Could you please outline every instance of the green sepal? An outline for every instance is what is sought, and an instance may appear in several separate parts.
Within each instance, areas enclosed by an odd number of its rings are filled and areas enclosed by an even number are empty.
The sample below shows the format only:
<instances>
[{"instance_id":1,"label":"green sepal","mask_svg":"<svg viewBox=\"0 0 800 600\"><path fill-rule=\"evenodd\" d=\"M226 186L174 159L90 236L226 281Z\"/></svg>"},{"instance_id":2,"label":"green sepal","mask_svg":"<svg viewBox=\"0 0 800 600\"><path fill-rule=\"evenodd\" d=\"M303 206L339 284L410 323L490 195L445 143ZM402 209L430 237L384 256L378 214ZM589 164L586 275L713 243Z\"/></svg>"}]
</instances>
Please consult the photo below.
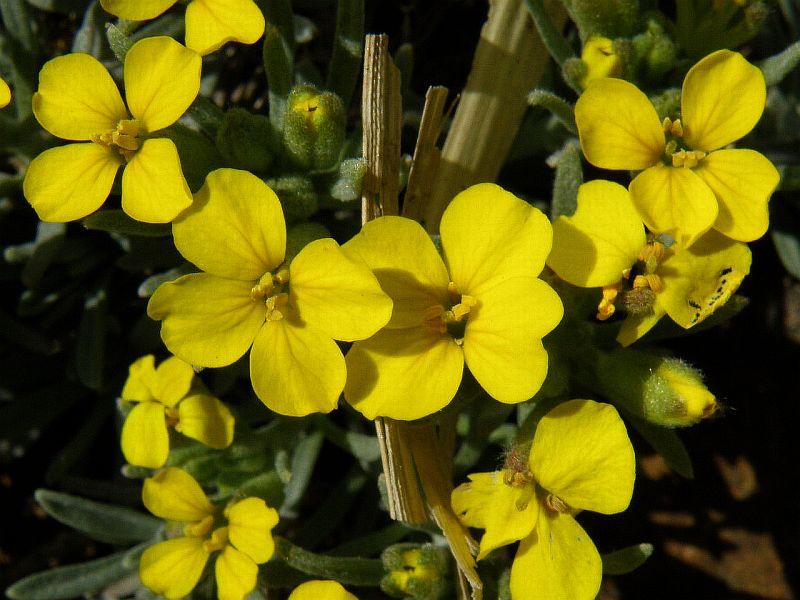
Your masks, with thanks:
<instances>
[{"instance_id":1,"label":"green sepal","mask_svg":"<svg viewBox=\"0 0 800 600\"><path fill-rule=\"evenodd\" d=\"M287 175L268 179L265 183L278 195L283 211L285 220L288 226L300 222L308 220L318 209L318 197L313 182L309 178L302 175Z\"/></svg>"},{"instance_id":2,"label":"green sepal","mask_svg":"<svg viewBox=\"0 0 800 600\"><path fill-rule=\"evenodd\" d=\"M652 554L654 550L653 545L648 543L642 543L634 545L603 555L602 558L603 573L607 575L622 575L627 574L635 570L645 563Z\"/></svg>"},{"instance_id":3,"label":"green sepal","mask_svg":"<svg viewBox=\"0 0 800 600\"><path fill-rule=\"evenodd\" d=\"M285 157L291 165L306 170L323 171L335 167L338 162L345 137L346 116L342 100L333 92L321 92L312 86L303 85L293 88L287 99L287 108L284 118L283 138Z\"/></svg>"},{"instance_id":4,"label":"green sepal","mask_svg":"<svg viewBox=\"0 0 800 600\"><path fill-rule=\"evenodd\" d=\"M551 217L554 221L560 216L570 216L574 214L577 208L577 200L578 190L583 181L583 169L580 149L573 142L568 142L558 156L556 164L556 171L553 188L553 194L551 208Z\"/></svg>"},{"instance_id":5,"label":"green sepal","mask_svg":"<svg viewBox=\"0 0 800 600\"><path fill-rule=\"evenodd\" d=\"M572 19L578 28L583 41L594 35L614 38L632 35L636 30L639 20L640 8L638 0L564 0L563 3Z\"/></svg>"},{"instance_id":6,"label":"green sepal","mask_svg":"<svg viewBox=\"0 0 800 600\"><path fill-rule=\"evenodd\" d=\"M762 61L758 64L764 75L766 86L777 85L800 63L800 40L778 53Z\"/></svg>"},{"instance_id":7,"label":"green sepal","mask_svg":"<svg viewBox=\"0 0 800 600\"><path fill-rule=\"evenodd\" d=\"M329 195L336 200L343 202L349 202L359 200L361 196L363 181L367 171L367 166L365 161L360 158L344 159L340 164L337 178L331 185L329 189Z\"/></svg>"},{"instance_id":8,"label":"green sepal","mask_svg":"<svg viewBox=\"0 0 800 600\"><path fill-rule=\"evenodd\" d=\"M71 495L40 488L35 493L35 499L47 514L64 524L73 528L100 542L120 545L145 541L155 537L162 525L161 520L128 508L97 502Z\"/></svg>"}]
</instances>

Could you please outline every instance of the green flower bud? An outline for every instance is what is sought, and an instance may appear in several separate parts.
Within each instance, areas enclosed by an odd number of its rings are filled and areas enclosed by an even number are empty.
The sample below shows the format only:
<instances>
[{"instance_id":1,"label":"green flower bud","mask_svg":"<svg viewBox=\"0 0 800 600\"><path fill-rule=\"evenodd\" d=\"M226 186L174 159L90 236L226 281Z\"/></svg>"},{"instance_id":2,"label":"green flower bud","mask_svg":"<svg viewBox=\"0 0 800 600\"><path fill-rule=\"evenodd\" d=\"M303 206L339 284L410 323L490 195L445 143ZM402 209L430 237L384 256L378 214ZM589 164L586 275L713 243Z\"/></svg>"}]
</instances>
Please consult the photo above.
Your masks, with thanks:
<instances>
[{"instance_id":1,"label":"green flower bud","mask_svg":"<svg viewBox=\"0 0 800 600\"><path fill-rule=\"evenodd\" d=\"M430 544L421 545L413 544L398 544L389 547L383 552L381 558L387 573L381 582L381 589L388 595L398 598L409 598L432 600L444 597L447 586L447 577L449 569L449 564L443 549L437 548Z\"/></svg>"},{"instance_id":2,"label":"green flower bud","mask_svg":"<svg viewBox=\"0 0 800 600\"><path fill-rule=\"evenodd\" d=\"M217 133L216 142L218 148L228 166L245 170L262 173L267 172L271 167L277 154L278 142L276 134L268 118L259 115L255 115L244 109L235 108L226 112L224 120Z\"/></svg>"},{"instance_id":3,"label":"green flower bud","mask_svg":"<svg viewBox=\"0 0 800 600\"><path fill-rule=\"evenodd\" d=\"M308 177L297 175L290 175L266 180L267 185L278 195L287 225L299 222L305 221L318 210L318 202L317 195L312 181Z\"/></svg>"},{"instance_id":4,"label":"green flower bud","mask_svg":"<svg viewBox=\"0 0 800 600\"><path fill-rule=\"evenodd\" d=\"M191 190L196 191L202 186L208 173L222 165L222 158L214 144L210 138L181 124L177 123L163 130L160 134L172 140L175 144L179 155L182 171Z\"/></svg>"},{"instance_id":5,"label":"green flower bud","mask_svg":"<svg viewBox=\"0 0 800 600\"><path fill-rule=\"evenodd\" d=\"M308 244L315 240L330 237L330 233L324 226L319 223L313 222L306 222L294 226L288 229L287 233L286 254L286 261L288 262L295 256Z\"/></svg>"},{"instance_id":6,"label":"green flower bud","mask_svg":"<svg viewBox=\"0 0 800 600\"><path fill-rule=\"evenodd\" d=\"M577 88L581 86L581 82L586 78L589 72L589 66L582 59L576 58L570 58L563 63L562 68L562 75L565 80L566 81Z\"/></svg>"},{"instance_id":7,"label":"green flower bud","mask_svg":"<svg viewBox=\"0 0 800 600\"><path fill-rule=\"evenodd\" d=\"M656 424L668 427L677 427L693 425L717 411L716 397L704 385L701 373L681 360L625 349L599 355L596 373L602 392L611 400L616 402L634 414Z\"/></svg>"},{"instance_id":8,"label":"green flower bud","mask_svg":"<svg viewBox=\"0 0 800 600\"><path fill-rule=\"evenodd\" d=\"M582 39L587 40L590 36L597 35L613 38L632 35L636 29L639 13L639 0L564 0L564 4L572 19L578 27Z\"/></svg>"},{"instance_id":9,"label":"green flower bud","mask_svg":"<svg viewBox=\"0 0 800 600\"><path fill-rule=\"evenodd\" d=\"M361 196L363 181L366 171L366 162L362 159L348 159L341 162L339 169L338 177L332 185L330 189L330 194L333 198L342 202L346 202L358 200Z\"/></svg>"},{"instance_id":10,"label":"green flower bud","mask_svg":"<svg viewBox=\"0 0 800 600\"><path fill-rule=\"evenodd\" d=\"M338 162L345 135L345 111L343 103L337 95L331 92L320 92L312 86L296 86L289 95L283 134L284 147L288 160L296 166L308 170L324 170L333 168Z\"/></svg>"},{"instance_id":11,"label":"green flower bud","mask_svg":"<svg viewBox=\"0 0 800 600\"><path fill-rule=\"evenodd\" d=\"M672 39L665 31L662 25L654 20L649 20L646 32L633 37L633 47L636 61L642 77L651 81L656 81L675 66L677 59L677 49Z\"/></svg>"}]
</instances>

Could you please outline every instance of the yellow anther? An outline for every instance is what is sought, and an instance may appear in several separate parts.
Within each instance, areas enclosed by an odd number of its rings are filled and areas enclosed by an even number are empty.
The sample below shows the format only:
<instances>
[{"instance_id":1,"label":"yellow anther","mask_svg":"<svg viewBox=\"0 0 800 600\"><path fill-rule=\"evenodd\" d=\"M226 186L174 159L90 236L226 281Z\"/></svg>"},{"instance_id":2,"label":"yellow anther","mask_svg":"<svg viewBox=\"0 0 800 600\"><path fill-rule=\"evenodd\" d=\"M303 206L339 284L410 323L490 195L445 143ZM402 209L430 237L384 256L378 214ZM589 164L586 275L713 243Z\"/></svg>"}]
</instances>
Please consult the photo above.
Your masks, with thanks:
<instances>
[{"instance_id":1,"label":"yellow anther","mask_svg":"<svg viewBox=\"0 0 800 600\"><path fill-rule=\"evenodd\" d=\"M611 285L602 287L602 298L598 306L596 318L601 321L608 320L616 311L615 301L621 289L621 283Z\"/></svg>"},{"instance_id":2,"label":"yellow anther","mask_svg":"<svg viewBox=\"0 0 800 600\"><path fill-rule=\"evenodd\" d=\"M650 273L643 275L637 275L634 280L633 285L633 289L648 288L657 293L663 290L663 283L661 279L657 274Z\"/></svg>"},{"instance_id":3,"label":"yellow anther","mask_svg":"<svg viewBox=\"0 0 800 600\"><path fill-rule=\"evenodd\" d=\"M289 281L289 270L285 268L278 270L272 278L274 282L280 285L286 285Z\"/></svg>"},{"instance_id":4,"label":"yellow anther","mask_svg":"<svg viewBox=\"0 0 800 600\"><path fill-rule=\"evenodd\" d=\"M694 168L707 154L703 151L696 150L694 151L688 151L681 149L680 151L672 153L671 157L673 166L675 167Z\"/></svg>"},{"instance_id":5,"label":"yellow anther","mask_svg":"<svg viewBox=\"0 0 800 600\"><path fill-rule=\"evenodd\" d=\"M666 251L665 245L661 242L655 241L644 246L637 257L639 261L647 262L652 257L659 261L660 261L664 258Z\"/></svg>"},{"instance_id":6,"label":"yellow anther","mask_svg":"<svg viewBox=\"0 0 800 600\"><path fill-rule=\"evenodd\" d=\"M92 141L110 147L115 148L128 162L132 158L134 154L140 147L140 143L139 136L141 132L141 128L138 121L134 119L119 121L115 129L101 134L97 134L92 137Z\"/></svg>"},{"instance_id":7,"label":"yellow anther","mask_svg":"<svg viewBox=\"0 0 800 600\"><path fill-rule=\"evenodd\" d=\"M288 307L288 294L284 293L281 293L267 298L266 303L267 310L266 321L277 321L283 319L286 315Z\"/></svg>"},{"instance_id":8,"label":"yellow anther","mask_svg":"<svg viewBox=\"0 0 800 600\"><path fill-rule=\"evenodd\" d=\"M185 536L192 537L204 537L210 532L213 525L214 520L213 516L209 515L197 522L185 525L183 532Z\"/></svg>"},{"instance_id":9,"label":"yellow anther","mask_svg":"<svg viewBox=\"0 0 800 600\"><path fill-rule=\"evenodd\" d=\"M684 132L682 124L680 119L672 120L668 117L664 119L662 124L664 132L671 135L675 137L682 137Z\"/></svg>"},{"instance_id":10,"label":"yellow anther","mask_svg":"<svg viewBox=\"0 0 800 600\"><path fill-rule=\"evenodd\" d=\"M477 305L477 301L474 297L467 295L463 295L460 302L454 305L451 310L446 313L445 319L451 322L460 322L469 314L471 309Z\"/></svg>"},{"instance_id":11,"label":"yellow anther","mask_svg":"<svg viewBox=\"0 0 800 600\"><path fill-rule=\"evenodd\" d=\"M545 506L553 512L564 514L570 511L569 507L563 500L556 496L552 494L548 494L545 499Z\"/></svg>"},{"instance_id":12,"label":"yellow anther","mask_svg":"<svg viewBox=\"0 0 800 600\"><path fill-rule=\"evenodd\" d=\"M270 272L261 277L255 286L251 289L250 294L251 299L255 301L265 298L271 294L274 288L273 276Z\"/></svg>"},{"instance_id":13,"label":"yellow anther","mask_svg":"<svg viewBox=\"0 0 800 600\"><path fill-rule=\"evenodd\" d=\"M214 530L210 538L203 543L203 548L208 552L212 552L222 550L226 545L228 541L228 527L221 527Z\"/></svg>"}]
</instances>

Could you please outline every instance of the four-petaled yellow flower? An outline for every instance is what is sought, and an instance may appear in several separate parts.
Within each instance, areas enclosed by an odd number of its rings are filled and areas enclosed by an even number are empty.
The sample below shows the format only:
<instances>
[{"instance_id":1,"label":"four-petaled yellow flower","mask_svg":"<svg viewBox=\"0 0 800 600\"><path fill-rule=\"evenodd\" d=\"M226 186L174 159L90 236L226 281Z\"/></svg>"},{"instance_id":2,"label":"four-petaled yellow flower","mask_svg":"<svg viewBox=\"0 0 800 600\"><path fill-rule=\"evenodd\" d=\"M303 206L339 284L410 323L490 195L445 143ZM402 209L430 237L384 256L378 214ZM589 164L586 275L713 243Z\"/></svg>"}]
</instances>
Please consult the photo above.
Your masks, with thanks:
<instances>
[{"instance_id":1,"label":"four-petaled yellow flower","mask_svg":"<svg viewBox=\"0 0 800 600\"><path fill-rule=\"evenodd\" d=\"M212 367L227 366L242 357L251 345L250 372L254 389L261 400L275 412L293 416L334 410L347 378L344 357L334 340L351 341L367 338L383 327L391 316L392 303L368 268L347 258L335 241L329 238L313 241L285 264L286 228L280 203L274 192L252 173L230 169L219 169L209 174L203 187L195 196L194 205L172 224L175 245L183 256L205 272L187 275L159 287L149 302L148 315L163 322L161 336L168 349L191 364Z\"/></svg>"},{"instance_id":2,"label":"four-petaled yellow flower","mask_svg":"<svg viewBox=\"0 0 800 600\"><path fill-rule=\"evenodd\" d=\"M198 384L194 384L194 372L191 366L176 357L170 357L155 368L153 355L147 355L132 363L121 396L124 401L136 403L126 417L121 434L121 447L127 462L133 465L150 468L158 468L166 463L169 452L169 427L212 448L220 449L228 447L233 442L234 418L227 407L218 399L210 395Z\"/></svg>"},{"instance_id":3,"label":"four-petaled yellow flower","mask_svg":"<svg viewBox=\"0 0 800 600\"><path fill-rule=\"evenodd\" d=\"M43 221L65 222L81 218L97 210L109 196L118 168L124 167L122 178L122 209L138 221L157 223L168 222L192 203L191 192L183 176L176 146L171 140L154 135L180 118L198 95L200 83L201 57L168 37L151 37L136 43L126 55L124 69L125 91L129 113L111 76L101 63L88 54L74 53L52 59L40 70L38 91L33 98L33 111L40 124L54 136L79 142L46 150L30 163L24 181L24 194Z\"/></svg>"},{"instance_id":4,"label":"four-petaled yellow flower","mask_svg":"<svg viewBox=\"0 0 800 600\"><path fill-rule=\"evenodd\" d=\"M680 118L661 121L646 95L626 81L609 78L594 81L580 97L574 110L584 154L590 163L602 168L641 171L630 184L630 191L635 205L647 227L657 233L669 233L682 247L688 247L711 227L737 241L752 241L762 236L768 228L768 201L779 181L779 173L765 156L750 149L723 149L750 132L762 115L766 98L766 87L762 72L736 52L721 50L708 55L690 69L683 83Z\"/></svg>"},{"instance_id":5,"label":"four-petaled yellow flower","mask_svg":"<svg viewBox=\"0 0 800 600\"><path fill-rule=\"evenodd\" d=\"M253 0L189 0L185 17L185 36L186 46L202 55L206 55L215 51L231 40L252 45L264 34L265 20L261 11ZM136 21L153 19L171 8L179 0L100 0L100 4L107 12L124 19Z\"/></svg>"},{"instance_id":6,"label":"four-petaled yellow flower","mask_svg":"<svg viewBox=\"0 0 800 600\"><path fill-rule=\"evenodd\" d=\"M440 257L432 241L419 224L403 217L383 217L370 222L342 249L368 264L395 305L387 327L369 340L355 343L347 355L348 378L344 396L355 408L370 419L380 416L406 420L418 419L441 409L452 400L460 383L465 362L476 379L489 394L500 402L515 403L528 400L539 390L547 372L548 358L540 340L559 323L564 310L557 294L538 278L551 247L553 229L543 213L494 184L478 184L456 196L444 213L440 228L445 260Z\"/></svg>"},{"instance_id":7,"label":"four-petaled yellow flower","mask_svg":"<svg viewBox=\"0 0 800 600\"><path fill-rule=\"evenodd\" d=\"M621 74L622 68L622 64L620 56L615 52L613 39L597 36L593 36L587 40L582 49L581 59L586 65L586 73L580 81L581 87L586 88L591 82L601 78L612 77L617 77Z\"/></svg>"},{"instance_id":8,"label":"four-petaled yellow flower","mask_svg":"<svg viewBox=\"0 0 800 600\"><path fill-rule=\"evenodd\" d=\"M603 295L597 317L602 320L609 318L616 310L616 302L621 301L628 313L617 338L620 343L627 346L646 333L667 313L680 326L688 329L705 319L730 298L750 269L751 253L746 244L732 240L713 230L706 233L687 250L674 245L668 248L652 235L648 237L628 191L618 184L596 179L579 187L577 212L571 217L559 217L553 225L554 245L547 263L563 280L580 287L603 287Z\"/></svg>"},{"instance_id":9,"label":"four-petaled yellow flower","mask_svg":"<svg viewBox=\"0 0 800 600\"><path fill-rule=\"evenodd\" d=\"M11 90L5 80L0 76L0 108L6 107L11 101L12 95Z\"/></svg>"},{"instance_id":10,"label":"four-petaled yellow flower","mask_svg":"<svg viewBox=\"0 0 800 600\"><path fill-rule=\"evenodd\" d=\"M278 522L278 513L260 498L248 497L231 503L222 511L209 501L197 481L184 471L176 468L168 468L145 481L142 494L143 503L151 513L163 519L183 523L182 535L156 544L146 549L140 559L139 573L142 584L168 600L179 599L188 595L197 584L211 555L219 551L214 567L219 600L243 600L256 586L258 565L267 562L275 552L271 531Z\"/></svg>"},{"instance_id":11,"label":"four-petaled yellow flower","mask_svg":"<svg viewBox=\"0 0 800 600\"><path fill-rule=\"evenodd\" d=\"M599 590L602 576L601 558L591 539L573 516L583 509L610 515L624 511L631 501L635 476L635 456L624 424L613 406L588 400L570 400L550 411L538 424L528 459L512 450L502 471L469 474L470 482L459 486L452 494L453 509L467 526L485 529L478 556L479 561L496 548L521 540L511 571L511 595L516 600L593 600Z\"/></svg>"},{"instance_id":12,"label":"four-petaled yellow flower","mask_svg":"<svg viewBox=\"0 0 800 600\"><path fill-rule=\"evenodd\" d=\"M290 595L288 600L358 600L356 596L346 590L342 585L335 581L312 580L304 583L295 588Z\"/></svg>"}]
</instances>

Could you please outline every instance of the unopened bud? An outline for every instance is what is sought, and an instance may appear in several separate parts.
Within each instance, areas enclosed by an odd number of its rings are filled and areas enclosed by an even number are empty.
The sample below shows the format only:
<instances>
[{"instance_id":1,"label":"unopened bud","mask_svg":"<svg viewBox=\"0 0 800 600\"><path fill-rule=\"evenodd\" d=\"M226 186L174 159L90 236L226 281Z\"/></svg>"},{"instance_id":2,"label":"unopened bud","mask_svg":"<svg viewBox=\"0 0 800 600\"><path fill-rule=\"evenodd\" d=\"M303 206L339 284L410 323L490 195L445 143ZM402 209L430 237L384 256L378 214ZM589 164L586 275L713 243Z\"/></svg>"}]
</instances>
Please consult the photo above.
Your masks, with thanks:
<instances>
[{"instance_id":1,"label":"unopened bud","mask_svg":"<svg viewBox=\"0 0 800 600\"><path fill-rule=\"evenodd\" d=\"M445 597L447 589L447 577L449 570L449 563L445 551L430 544L421 545L413 544L398 544L389 547L383 552L381 559L388 574L381 580L381 589L390 596L398 598L408 598L432 600Z\"/></svg>"},{"instance_id":2,"label":"unopened bud","mask_svg":"<svg viewBox=\"0 0 800 600\"><path fill-rule=\"evenodd\" d=\"M312 86L298 86L293 89L289 96L283 135L286 154L291 163L303 169L314 170L323 170L332 168L337 164L345 135L345 112L343 103L337 95L331 92L320 92Z\"/></svg>"},{"instance_id":3,"label":"unopened bud","mask_svg":"<svg viewBox=\"0 0 800 600\"><path fill-rule=\"evenodd\" d=\"M596 36L588 39L584 45L582 50L581 59L586 65L586 74L580 81L580 85L584 88L593 80L609 77L618 77L622 72L622 63L620 57L616 52L614 46L614 41L608 38Z\"/></svg>"},{"instance_id":4,"label":"unopened bud","mask_svg":"<svg viewBox=\"0 0 800 600\"><path fill-rule=\"evenodd\" d=\"M266 180L267 184L277 195L281 203L287 225L299 222L305 221L318 210L318 201L313 182L308 177L297 175L289 175Z\"/></svg>"},{"instance_id":5,"label":"unopened bud","mask_svg":"<svg viewBox=\"0 0 800 600\"><path fill-rule=\"evenodd\" d=\"M216 142L218 148L228 166L260 173L266 173L271 167L276 156L278 143L276 134L268 118L259 115L255 115L244 109L235 108L226 112L224 120L217 133Z\"/></svg>"}]
</instances>

